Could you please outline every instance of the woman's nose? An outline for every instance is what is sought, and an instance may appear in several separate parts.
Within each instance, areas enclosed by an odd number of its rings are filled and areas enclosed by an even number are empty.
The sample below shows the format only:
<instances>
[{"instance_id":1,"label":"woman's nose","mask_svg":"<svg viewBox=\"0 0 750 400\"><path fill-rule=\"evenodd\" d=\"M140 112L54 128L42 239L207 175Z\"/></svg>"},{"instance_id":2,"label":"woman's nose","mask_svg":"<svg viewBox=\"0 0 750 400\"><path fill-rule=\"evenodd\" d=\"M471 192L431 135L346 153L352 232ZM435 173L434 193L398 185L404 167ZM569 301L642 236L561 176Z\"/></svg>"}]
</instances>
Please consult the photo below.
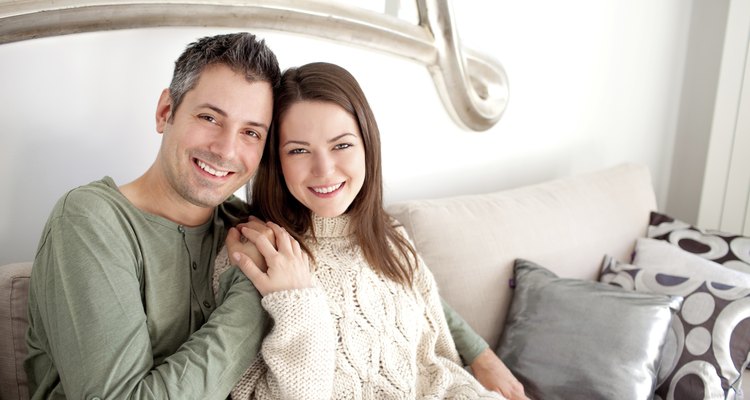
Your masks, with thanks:
<instances>
[{"instance_id":1,"label":"woman's nose","mask_svg":"<svg viewBox=\"0 0 750 400\"><path fill-rule=\"evenodd\" d=\"M332 158L327 154L317 154L314 159L313 172L312 170L314 176L326 176L331 173L334 169L335 164Z\"/></svg>"}]
</instances>

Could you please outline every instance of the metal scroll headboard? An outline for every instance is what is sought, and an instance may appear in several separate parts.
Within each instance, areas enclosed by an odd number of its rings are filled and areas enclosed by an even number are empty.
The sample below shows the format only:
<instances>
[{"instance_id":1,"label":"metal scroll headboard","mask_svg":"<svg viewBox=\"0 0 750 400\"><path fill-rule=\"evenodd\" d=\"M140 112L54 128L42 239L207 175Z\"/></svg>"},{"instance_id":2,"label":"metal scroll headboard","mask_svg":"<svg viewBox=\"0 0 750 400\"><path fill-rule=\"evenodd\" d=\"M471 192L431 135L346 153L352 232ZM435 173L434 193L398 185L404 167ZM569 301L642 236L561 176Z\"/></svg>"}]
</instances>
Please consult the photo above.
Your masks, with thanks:
<instances>
[{"instance_id":1,"label":"metal scroll headboard","mask_svg":"<svg viewBox=\"0 0 750 400\"><path fill-rule=\"evenodd\" d=\"M502 66L493 59L463 47L460 42L449 0L416 0L419 23L415 25L393 16L335 2L282 0L248 1L215 0L211 1L173 0L0 0L0 44L29 39L83 32L133 28L168 26L208 26L265 29L296 33L358 45L411 59L425 65L430 72L445 108L458 125L472 130L484 131L496 124L506 107L508 96L507 76Z\"/></svg>"}]
</instances>

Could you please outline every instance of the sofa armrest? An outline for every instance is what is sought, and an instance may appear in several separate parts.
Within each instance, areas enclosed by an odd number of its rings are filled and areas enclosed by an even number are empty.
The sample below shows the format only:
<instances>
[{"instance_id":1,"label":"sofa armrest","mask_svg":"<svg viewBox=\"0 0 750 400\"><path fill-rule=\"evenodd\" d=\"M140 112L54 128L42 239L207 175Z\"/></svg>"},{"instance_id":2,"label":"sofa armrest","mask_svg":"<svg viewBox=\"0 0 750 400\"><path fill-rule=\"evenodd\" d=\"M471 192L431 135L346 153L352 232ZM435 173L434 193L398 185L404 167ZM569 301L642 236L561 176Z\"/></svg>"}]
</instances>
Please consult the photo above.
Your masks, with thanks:
<instances>
[{"instance_id":1,"label":"sofa armrest","mask_svg":"<svg viewBox=\"0 0 750 400\"><path fill-rule=\"evenodd\" d=\"M19 399L25 399L29 397L26 374L22 365L27 353L25 338L28 325L28 316L27 309L30 277L32 266L31 262L0 265L0 400Z\"/></svg>"}]
</instances>

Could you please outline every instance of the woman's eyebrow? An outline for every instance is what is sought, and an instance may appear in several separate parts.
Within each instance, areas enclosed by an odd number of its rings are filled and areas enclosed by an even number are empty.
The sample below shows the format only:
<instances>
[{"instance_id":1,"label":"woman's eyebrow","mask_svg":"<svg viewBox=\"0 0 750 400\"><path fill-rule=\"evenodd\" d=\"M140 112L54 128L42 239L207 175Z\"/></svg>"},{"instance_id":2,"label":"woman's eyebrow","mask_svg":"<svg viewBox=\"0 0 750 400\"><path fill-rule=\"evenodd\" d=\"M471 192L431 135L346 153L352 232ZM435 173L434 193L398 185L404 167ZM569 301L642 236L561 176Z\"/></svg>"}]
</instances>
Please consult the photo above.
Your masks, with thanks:
<instances>
[{"instance_id":1,"label":"woman's eyebrow","mask_svg":"<svg viewBox=\"0 0 750 400\"><path fill-rule=\"evenodd\" d=\"M355 136L356 138L356 135L352 133L348 133L348 132L337 136L327 141L329 142L329 143L337 141L344 137L348 135Z\"/></svg>"},{"instance_id":2,"label":"woman's eyebrow","mask_svg":"<svg viewBox=\"0 0 750 400\"><path fill-rule=\"evenodd\" d=\"M292 144L303 145L308 146L311 144L308 142L297 140L289 140L282 145L282 147L285 146Z\"/></svg>"}]
</instances>

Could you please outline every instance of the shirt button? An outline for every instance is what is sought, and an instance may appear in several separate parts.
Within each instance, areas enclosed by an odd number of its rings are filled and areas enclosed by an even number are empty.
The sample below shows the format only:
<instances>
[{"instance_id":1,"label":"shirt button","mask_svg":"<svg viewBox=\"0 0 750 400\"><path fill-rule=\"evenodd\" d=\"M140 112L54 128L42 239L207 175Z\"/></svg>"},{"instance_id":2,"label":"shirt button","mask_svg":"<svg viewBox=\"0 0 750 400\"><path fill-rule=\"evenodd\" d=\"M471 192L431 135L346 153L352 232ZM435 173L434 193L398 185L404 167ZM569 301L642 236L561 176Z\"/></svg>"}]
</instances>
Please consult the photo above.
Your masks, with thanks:
<instances>
[{"instance_id":1,"label":"shirt button","mask_svg":"<svg viewBox=\"0 0 750 400\"><path fill-rule=\"evenodd\" d=\"M211 308L211 304L207 301L204 301L203 304L206 308Z\"/></svg>"},{"instance_id":2,"label":"shirt button","mask_svg":"<svg viewBox=\"0 0 750 400\"><path fill-rule=\"evenodd\" d=\"M193 270L197 270L197 266L196 262L192 262L192 268Z\"/></svg>"},{"instance_id":3,"label":"shirt button","mask_svg":"<svg viewBox=\"0 0 750 400\"><path fill-rule=\"evenodd\" d=\"M184 227L180 225L179 227L178 225L178 231L181 233L185 233L185 231Z\"/></svg>"}]
</instances>

